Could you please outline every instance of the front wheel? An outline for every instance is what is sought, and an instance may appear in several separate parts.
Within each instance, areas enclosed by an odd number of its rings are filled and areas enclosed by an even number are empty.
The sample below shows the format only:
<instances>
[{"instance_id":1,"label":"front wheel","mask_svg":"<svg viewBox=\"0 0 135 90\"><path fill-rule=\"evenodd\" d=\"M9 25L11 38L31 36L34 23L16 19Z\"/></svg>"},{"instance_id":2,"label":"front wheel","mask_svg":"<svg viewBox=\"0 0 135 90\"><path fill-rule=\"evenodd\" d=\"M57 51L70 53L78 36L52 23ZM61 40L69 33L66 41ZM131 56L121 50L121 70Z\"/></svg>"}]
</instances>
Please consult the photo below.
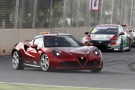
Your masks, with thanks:
<instances>
[{"instance_id":1,"label":"front wheel","mask_svg":"<svg viewBox=\"0 0 135 90\"><path fill-rule=\"evenodd\" d=\"M45 71L50 71L50 65L48 56L46 54L42 54L40 60L40 65L42 70Z\"/></svg>"},{"instance_id":2,"label":"front wheel","mask_svg":"<svg viewBox=\"0 0 135 90\"><path fill-rule=\"evenodd\" d=\"M97 68L92 68L89 70L93 73L97 73L101 71L103 67L103 61L101 67Z\"/></svg>"},{"instance_id":3,"label":"front wheel","mask_svg":"<svg viewBox=\"0 0 135 90\"><path fill-rule=\"evenodd\" d=\"M24 61L20 60L20 57L18 51L14 51L12 55L12 64L14 69L19 70L23 70L24 68L23 62Z\"/></svg>"}]
</instances>

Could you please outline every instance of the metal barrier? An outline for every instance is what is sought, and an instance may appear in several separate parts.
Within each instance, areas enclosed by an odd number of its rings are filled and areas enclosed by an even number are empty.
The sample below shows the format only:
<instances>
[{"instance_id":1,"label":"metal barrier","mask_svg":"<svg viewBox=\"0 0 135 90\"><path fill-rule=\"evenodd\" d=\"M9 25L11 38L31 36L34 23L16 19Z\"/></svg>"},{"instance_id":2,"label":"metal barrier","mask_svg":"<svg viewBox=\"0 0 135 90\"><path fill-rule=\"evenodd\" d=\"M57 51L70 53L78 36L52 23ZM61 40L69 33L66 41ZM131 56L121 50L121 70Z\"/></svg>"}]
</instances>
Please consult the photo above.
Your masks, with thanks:
<instances>
[{"instance_id":1,"label":"metal barrier","mask_svg":"<svg viewBox=\"0 0 135 90\"><path fill-rule=\"evenodd\" d=\"M128 24L130 26L134 26L135 22L135 12L133 12L135 8L134 3L135 5L135 1L133 0L100 0L100 8L99 12L90 12L89 9L89 1L91 0L0 0L0 28L14 28L18 29L23 28L33 28L31 29L38 28L50 28L67 27L65 28L72 27L88 27L93 26L97 24L104 23L124 24ZM94 0L97 1L99 0Z\"/></svg>"}]
</instances>

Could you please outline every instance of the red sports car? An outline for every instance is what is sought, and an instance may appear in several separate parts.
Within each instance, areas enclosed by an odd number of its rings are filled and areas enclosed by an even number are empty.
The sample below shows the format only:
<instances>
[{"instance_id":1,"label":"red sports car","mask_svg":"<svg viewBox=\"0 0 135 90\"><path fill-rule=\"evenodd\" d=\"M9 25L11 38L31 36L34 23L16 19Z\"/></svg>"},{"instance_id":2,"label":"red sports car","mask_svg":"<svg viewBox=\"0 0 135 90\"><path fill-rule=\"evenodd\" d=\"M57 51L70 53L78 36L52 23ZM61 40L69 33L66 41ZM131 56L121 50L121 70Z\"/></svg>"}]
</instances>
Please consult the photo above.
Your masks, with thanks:
<instances>
[{"instance_id":1,"label":"red sports car","mask_svg":"<svg viewBox=\"0 0 135 90\"><path fill-rule=\"evenodd\" d=\"M96 47L94 46L87 46L83 45L80 41L75 38L70 34L57 33L53 33L51 34L44 34L36 36L35 37L34 39L30 40L25 40L27 41L17 43L14 47L12 51L12 64L14 69L20 70L24 69L25 66L39 67L44 71L49 71L55 69L67 69L74 70L72 69L79 70L89 70L92 72L99 72L101 71L103 66L102 55L101 51Z\"/></svg>"}]
</instances>

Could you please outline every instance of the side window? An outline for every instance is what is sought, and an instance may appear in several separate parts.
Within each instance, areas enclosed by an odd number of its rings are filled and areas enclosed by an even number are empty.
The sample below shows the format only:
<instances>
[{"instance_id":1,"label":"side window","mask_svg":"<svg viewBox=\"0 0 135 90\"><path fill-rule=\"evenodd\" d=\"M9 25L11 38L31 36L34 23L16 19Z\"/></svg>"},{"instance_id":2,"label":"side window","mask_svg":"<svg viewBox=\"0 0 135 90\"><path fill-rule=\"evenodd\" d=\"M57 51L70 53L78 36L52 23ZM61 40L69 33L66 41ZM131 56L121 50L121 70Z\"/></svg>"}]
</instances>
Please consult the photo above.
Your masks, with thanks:
<instances>
[{"instance_id":1,"label":"side window","mask_svg":"<svg viewBox=\"0 0 135 90\"><path fill-rule=\"evenodd\" d=\"M43 38L35 38L35 39L33 43L33 44L37 44L39 48L40 47L43 47Z\"/></svg>"},{"instance_id":2,"label":"side window","mask_svg":"<svg viewBox=\"0 0 135 90\"><path fill-rule=\"evenodd\" d=\"M124 32L123 28L120 26L119 28L119 32Z\"/></svg>"},{"instance_id":3,"label":"side window","mask_svg":"<svg viewBox=\"0 0 135 90\"><path fill-rule=\"evenodd\" d=\"M97 28L93 28L90 32L91 34L95 34L93 33L98 32Z\"/></svg>"}]
</instances>

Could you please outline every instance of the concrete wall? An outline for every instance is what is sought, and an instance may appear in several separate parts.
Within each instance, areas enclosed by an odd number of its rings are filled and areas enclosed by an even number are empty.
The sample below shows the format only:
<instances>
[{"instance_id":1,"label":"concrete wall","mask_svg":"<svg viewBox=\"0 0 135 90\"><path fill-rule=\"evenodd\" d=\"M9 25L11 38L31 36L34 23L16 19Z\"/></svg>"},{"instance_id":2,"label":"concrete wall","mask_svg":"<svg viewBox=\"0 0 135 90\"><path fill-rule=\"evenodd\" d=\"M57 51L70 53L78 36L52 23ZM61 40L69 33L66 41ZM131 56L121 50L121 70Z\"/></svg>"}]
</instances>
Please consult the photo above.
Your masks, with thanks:
<instances>
[{"instance_id":1,"label":"concrete wall","mask_svg":"<svg viewBox=\"0 0 135 90\"><path fill-rule=\"evenodd\" d=\"M0 29L0 56L3 55L10 55L13 47L17 42L27 40L34 38L35 35L39 35L41 33L39 32L45 31L49 31L51 32L56 31L62 33L67 33L71 34L80 40L82 40L82 36L83 37L86 35L84 34L86 31L90 31L91 29L91 27L81 27L77 28L60 28L44 29ZM134 27L128 27L128 29L132 29Z\"/></svg>"},{"instance_id":2,"label":"concrete wall","mask_svg":"<svg viewBox=\"0 0 135 90\"><path fill-rule=\"evenodd\" d=\"M0 56L3 55L10 55L13 47L17 42L31 39L36 35L38 35L41 33L39 32L46 31L52 31L50 32L57 31L63 33L68 33L73 35L80 40L81 40L83 36L85 36L84 32L89 31L92 29L89 27L83 27L81 28L61 28L45 29L0 29Z\"/></svg>"}]
</instances>

